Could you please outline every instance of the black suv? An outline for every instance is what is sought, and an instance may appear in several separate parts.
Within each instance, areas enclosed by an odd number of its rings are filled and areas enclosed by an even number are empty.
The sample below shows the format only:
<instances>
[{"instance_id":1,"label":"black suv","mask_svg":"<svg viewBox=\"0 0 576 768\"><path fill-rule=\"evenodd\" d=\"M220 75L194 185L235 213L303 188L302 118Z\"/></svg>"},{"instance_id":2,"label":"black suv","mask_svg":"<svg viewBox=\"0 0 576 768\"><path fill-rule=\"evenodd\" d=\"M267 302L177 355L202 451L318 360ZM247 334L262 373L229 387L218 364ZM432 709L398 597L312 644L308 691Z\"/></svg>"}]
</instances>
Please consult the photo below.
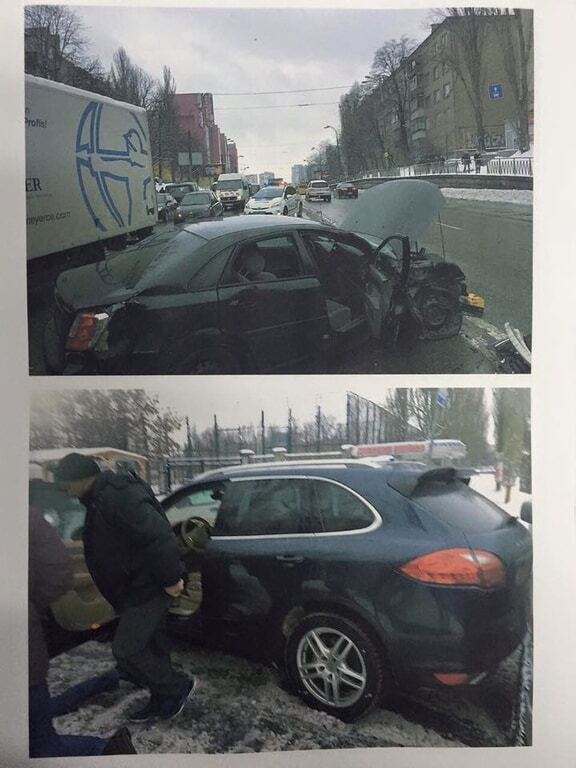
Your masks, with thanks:
<instances>
[{"instance_id":1,"label":"black suv","mask_svg":"<svg viewBox=\"0 0 576 768\"><path fill-rule=\"evenodd\" d=\"M363 460L246 466L210 471L162 502L171 521L185 542L199 515L201 526L210 526L210 540L202 555L200 615L204 637L220 640L227 636L266 655L283 659L293 688L311 705L350 721L368 710L395 686L447 686L473 684L497 667L523 640L530 616L532 553L530 533L513 517L470 488L455 468L425 469L382 467Z\"/></svg>"},{"instance_id":2,"label":"black suv","mask_svg":"<svg viewBox=\"0 0 576 768\"><path fill-rule=\"evenodd\" d=\"M532 546L530 532L517 520L470 488L454 468L431 469L405 462L380 465L367 459L256 464L219 469L199 476L164 499L162 504L179 540L190 575L186 593L171 607L170 629L176 634L217 647L248 652L260 660L283 662L294 690L310 705L351 721L384 699L395 687L472 685L497 667L524 639L531 613ZM112 609L97 591L85 567L79 538L83 522L74 508L73 526L61 521L60 531L74 557L79 579L74 591L52 606L53 626L85 635L114 618Z\"/></svg>"}]
</instances>

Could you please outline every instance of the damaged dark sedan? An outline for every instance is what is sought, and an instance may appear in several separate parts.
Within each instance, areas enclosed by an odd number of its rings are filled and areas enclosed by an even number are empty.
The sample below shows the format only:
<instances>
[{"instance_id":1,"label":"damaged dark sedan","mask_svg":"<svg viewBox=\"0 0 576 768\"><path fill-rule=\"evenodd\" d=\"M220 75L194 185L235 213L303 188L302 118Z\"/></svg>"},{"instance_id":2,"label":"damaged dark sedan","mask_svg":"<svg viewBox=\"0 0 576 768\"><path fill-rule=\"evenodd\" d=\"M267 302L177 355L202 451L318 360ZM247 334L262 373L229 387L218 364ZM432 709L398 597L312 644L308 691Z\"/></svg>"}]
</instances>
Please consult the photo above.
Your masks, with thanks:
<instances>
[{"instance_id":1,"label":"damaged dark sedan","mask_svg":"<svg viewBox=\"0 0 576 768\"><path fill-rule=\"evenodd\" d=\"M149 237L136 246L96 264L83 266L63 273L56 284L53 316L45 331L45 355L48 372L70 374L165 374L302 372L309 363L318 371L327 371L332 357L373 337L390 348L396 344L404 329L421 339L445 338L459 334L463 312L479 312L478 297L468 294L463 273L458 266L415 246L415 242L438 217L444 199L437 187L424 181L402 180L382 184L364 193L340 228L300 219L264 217L240 217L185 226L179 233L165 232Z\"/></svg>"}]
</instances>

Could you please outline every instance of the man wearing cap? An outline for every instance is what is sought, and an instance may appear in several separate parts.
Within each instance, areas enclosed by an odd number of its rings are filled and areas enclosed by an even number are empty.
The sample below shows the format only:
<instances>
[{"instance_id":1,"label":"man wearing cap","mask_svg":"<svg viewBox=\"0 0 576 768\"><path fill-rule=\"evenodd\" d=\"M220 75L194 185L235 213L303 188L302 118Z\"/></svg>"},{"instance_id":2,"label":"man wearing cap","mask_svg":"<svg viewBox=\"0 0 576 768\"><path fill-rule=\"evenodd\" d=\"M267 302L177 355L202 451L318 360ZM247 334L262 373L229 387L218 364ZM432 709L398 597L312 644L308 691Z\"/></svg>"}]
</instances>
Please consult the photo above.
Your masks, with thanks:
<instances>
[{"instance_id":1,"label":"man wearing cap","mask_svg":"<svg viewBox=\"0 0 576 768\"><path fill-rule=\"evenodd\" d=\"M93 458L72 452L60 461L55 473L56 482L70 495L77 497L88 511L83 532L84 554L86 563L97 587L118 613L119 622L112 645L112 651L121 673L138 686L149 689L151 698L144 707L129 716L133 722L172 718L181 712L195 688L196 680L176 671L171 664L165 621L169 602L183 591L185 569L180 559L177 542L167 518L148 485L134 476L101 470Z\"/></svg>"}]
</instances>

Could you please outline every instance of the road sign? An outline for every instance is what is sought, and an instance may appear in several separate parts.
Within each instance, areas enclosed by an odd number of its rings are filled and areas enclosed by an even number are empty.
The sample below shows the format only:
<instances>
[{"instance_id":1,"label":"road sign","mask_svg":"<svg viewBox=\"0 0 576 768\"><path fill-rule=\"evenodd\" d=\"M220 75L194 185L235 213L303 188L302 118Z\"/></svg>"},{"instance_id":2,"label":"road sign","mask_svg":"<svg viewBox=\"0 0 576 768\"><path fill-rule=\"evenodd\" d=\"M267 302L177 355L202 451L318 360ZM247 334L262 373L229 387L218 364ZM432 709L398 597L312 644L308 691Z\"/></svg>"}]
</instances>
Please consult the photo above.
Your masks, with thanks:
<instances>
[{"instance_id":1,"label":"road sign","mask_svg":"<svg viewBox=\"0 0 576 768\"><path fill-rule=\"evenodd\" d=\"M447 389L439 389L437 393L436 403L439 408L446 408L449 403L449 397Z\"/></svg>"},{"instance_id":2,"label":"road sign","mask_svg":"<svg viewBox=\"0 0 576 768\"><path fill-rule=\"evenodd\" d=\"M498 99L503 97L503 88L502 84L491 84L488 86L489 94L489 99Z\"/></svg>"}]
</instances>

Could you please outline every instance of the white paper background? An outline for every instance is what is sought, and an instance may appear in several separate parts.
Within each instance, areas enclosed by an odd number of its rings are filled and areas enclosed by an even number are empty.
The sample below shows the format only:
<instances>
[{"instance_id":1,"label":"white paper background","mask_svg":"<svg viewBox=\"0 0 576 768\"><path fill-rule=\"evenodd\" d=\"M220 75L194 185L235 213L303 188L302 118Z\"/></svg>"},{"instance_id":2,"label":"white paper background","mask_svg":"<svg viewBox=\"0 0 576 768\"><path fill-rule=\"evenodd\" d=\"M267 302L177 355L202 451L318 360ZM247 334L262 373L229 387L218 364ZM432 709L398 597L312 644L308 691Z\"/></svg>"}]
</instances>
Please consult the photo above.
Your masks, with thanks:
<instances>
[{"instance_id":1,"label":"white paper background","mask_svg":"<svg viewBox=\"0 0 576 768\"><path fill-rule=\"evenodd\" d=\"M534 372L531 377L487 376L382 377L382 386L532 386L535 525L535 686L533 747L497 749L379 749L222 756L184 755L142 755L135 757L28 760L26 731L27 671L26 601L27 573L27 449L29 392L37 388L94 387L97 379L28 379L24 224L25 220L23 122L23 14L20 2L0 4L0 80L2 181L0 191L2 217L0 293L0 491L2 500L0 516L0 767L35 765L50 766L220 766L390 766L394 768L485 766L572 766L576 763L575 688L576 647L575 616L576 583L574 413L575 282L576 272L574 169L576 119L574 78L576 5L573 0L537 0L519 5L535 8L536 54L536 165L534 247ZM206 2L209 6L292 7L430 7L433 3L373 2L274 2ZM154 380L108 378L100 380L101 387L144 386L154 391ZM200 408L211 387L208 379L185 381ZM229 380L235 394L252 385L251 379ZM203 5L156 0L151 6ZM346 377L346 388L355 389L355 377ZM301 384L293 377L295 392Z\"/></svg>"}]
</instances>

